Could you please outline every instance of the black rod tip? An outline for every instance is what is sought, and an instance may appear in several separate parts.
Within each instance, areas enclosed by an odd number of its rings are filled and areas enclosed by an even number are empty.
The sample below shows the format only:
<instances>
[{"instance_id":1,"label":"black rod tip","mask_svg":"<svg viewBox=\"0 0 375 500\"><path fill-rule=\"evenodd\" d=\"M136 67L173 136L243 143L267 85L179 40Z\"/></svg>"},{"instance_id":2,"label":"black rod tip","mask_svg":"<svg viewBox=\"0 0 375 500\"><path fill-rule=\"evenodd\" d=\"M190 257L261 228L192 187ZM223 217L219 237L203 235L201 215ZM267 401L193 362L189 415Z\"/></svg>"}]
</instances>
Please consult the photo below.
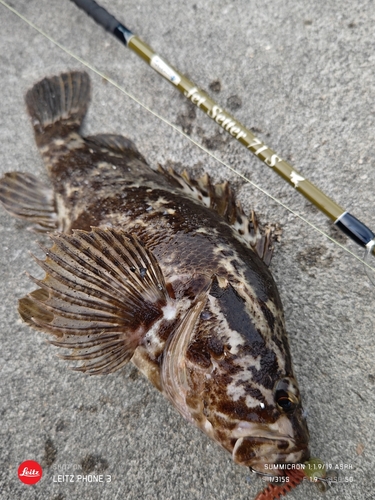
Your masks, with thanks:
<instances>
[{"instance_id":1,"label":"black rod tip","mask_svg":"<svg viewBox=\"0 0 375 500\"><path fill-rule=\"evenodd\" d=\"M113 16L105 9L99 5L93 0L70 0L74 3L106 30L116 35L123 43L127 44L127 38L130 36L124 37L124 33L132 33L124 26ZM120 32L123 35L119 36ZM119 26L121 28L119 31Z\"/></svg>"}]
</instances>

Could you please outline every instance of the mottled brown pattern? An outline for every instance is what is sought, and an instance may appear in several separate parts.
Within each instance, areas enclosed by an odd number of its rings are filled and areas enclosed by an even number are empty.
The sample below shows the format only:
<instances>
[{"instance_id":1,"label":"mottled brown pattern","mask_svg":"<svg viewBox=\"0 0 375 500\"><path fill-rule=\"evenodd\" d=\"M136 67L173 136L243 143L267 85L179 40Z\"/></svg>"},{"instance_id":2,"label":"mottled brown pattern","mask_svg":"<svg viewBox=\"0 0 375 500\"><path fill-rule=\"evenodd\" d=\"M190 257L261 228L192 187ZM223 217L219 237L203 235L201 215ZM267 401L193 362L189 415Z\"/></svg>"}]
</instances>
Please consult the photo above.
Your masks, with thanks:
<instances>
[{"instance_id":1,"label":"mottled brown pattern","mask_svg":"<svg viewBox=\"0 0 375 500\"><path fill-rule=\"evenodd\" d=\"M41 81L27 95L27 105L32 119L37 142L48 171L52 190L37 189L50 202L47 213L35 213L34 218L45 227L55 227L64 234L54 237L54 245L41 265L47 274L43 281L35 280L39 288L20 302L20 311L26 322L60 338L54 344L74 350L68 359L84 361L80 368L94 374L114 371L130 359L175 406L180 413L230 452L236 462L264 472L266 463L302 461L308 457L308 432L293 371L281 304L276 286L267 265L272 255L271 231L261 234L254 212L247 218L227 182L213 184L207 175L197 180L192 180L186 172L180 175L171 170L152 170L130 140L114 135L81 136L79 130L89 102L89 82L86 74L74 72ZM0 192L5 207L16 215L23 216L20 198L12 195L13 183L0 180ZM17 176L17 185L26 185L28 179Z\"/></svg>"}]
</instances>

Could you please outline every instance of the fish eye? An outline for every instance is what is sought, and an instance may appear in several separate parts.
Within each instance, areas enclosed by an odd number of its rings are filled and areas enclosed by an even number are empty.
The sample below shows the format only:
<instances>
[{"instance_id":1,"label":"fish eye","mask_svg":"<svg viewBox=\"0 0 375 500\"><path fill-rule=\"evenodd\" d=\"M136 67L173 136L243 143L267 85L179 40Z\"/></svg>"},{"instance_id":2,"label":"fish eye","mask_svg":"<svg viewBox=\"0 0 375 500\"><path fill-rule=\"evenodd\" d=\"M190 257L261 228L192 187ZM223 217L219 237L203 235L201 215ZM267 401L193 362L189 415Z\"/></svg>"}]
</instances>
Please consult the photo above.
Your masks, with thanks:
<instances>
[{"instance_id":1,"label":"fish eye","mask_svg":"<svg viewBox=\"0 0 375 500\"><path fill-rule=\"evenodd\" d=\"M285 379L279 380L275 387L274 396L275 401L278 408L281 412L285 413L289 413L295 410L299 402L298 395L296 388L290 379L286 378Z\"/></svg>"},{"instance_id":2,"label":"fish eye","mask_svg":"<svg viewBox=\"0 0 375 500\"><path fill-rule=\"evenodd\" d=\"M280 390L276 392L275 397L276 402L278 406L282 411L287 413L293 411L296 406L295 402L291 398L286 391Z\"/></svg>"}]
</instances>

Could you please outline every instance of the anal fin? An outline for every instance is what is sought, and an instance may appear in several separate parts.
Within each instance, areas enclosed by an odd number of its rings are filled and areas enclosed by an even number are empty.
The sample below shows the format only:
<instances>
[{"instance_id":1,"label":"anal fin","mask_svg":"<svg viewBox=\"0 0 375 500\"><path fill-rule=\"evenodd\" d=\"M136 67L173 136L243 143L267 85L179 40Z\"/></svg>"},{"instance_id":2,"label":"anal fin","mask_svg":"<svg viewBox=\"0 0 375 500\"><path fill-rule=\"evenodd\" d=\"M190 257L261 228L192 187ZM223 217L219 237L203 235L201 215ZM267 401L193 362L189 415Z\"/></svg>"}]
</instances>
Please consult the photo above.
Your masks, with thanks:
<instances>
[{"instance_id":1,"label":"anal fin","mask_svg":"<svg viewBox=\"0 0 375 500\"><path fill-rule=\"evenodd\" d=\"M8 212L16 217L21 218L33 223L32 229L41 232L54 231L57 227L57 217L55 205L54 191L32 174L19 172L8 172L0 181L0 201Z\"/></svg>"},{"instance_id":2,"label":"anal fin","mask_svg":"<svg viewBox=\"0 0 375 500\"><path fill-rule=\"evenodd\" d=\"M19 301L19 311L24 321L34 328L53 335L58 338L50 343L60 347L72 349L72 354L60 356L68 360L83 361L82 365L73 369L93 374L110 373L120 368L131 359L135 350L142 342L145 334L154 322L163 315L163 309L170 299L166 290L164 278L157 262L150 251L144 247L135 237L128 237L121 232L110 229L95 228L90 232L76 231L71 235L57 233L50 237L54 242L53 248L47 251L47 258L43 261L36 260L47 273L43 280L31 279L41 287Z\"/></svg>"}]
</instances>

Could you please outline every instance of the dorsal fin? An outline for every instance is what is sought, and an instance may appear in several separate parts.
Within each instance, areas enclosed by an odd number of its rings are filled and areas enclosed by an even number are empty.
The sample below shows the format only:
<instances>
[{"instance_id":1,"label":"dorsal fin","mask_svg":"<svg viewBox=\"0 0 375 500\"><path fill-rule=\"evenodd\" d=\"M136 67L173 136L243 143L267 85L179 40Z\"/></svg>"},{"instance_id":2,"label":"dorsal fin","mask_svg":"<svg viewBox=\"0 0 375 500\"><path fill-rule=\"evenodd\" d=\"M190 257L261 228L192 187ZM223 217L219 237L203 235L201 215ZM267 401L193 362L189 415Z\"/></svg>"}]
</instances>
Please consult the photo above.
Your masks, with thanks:
<instances>
[{"instance_id":1,"label":"dorsal fin","mask_svg":"<svg viewBox=\"0 0 375 500\"><path fill-rule=\"evenodd\" d=\"M231 225L235 228L241 241L251 248L264 261L266 265L269 265L272 257L273 249L273 242L279 239L281 232L277 226L269 226L264 229L260 229L255 212L251 211L250 217L246 216L240 203L236 198L234 193L227 180L221 183L213 184L208 174L206 173L198 179L193 179L185 169L180 175L170 167L165 169L159 165L158 172L165 176L171 184L177 187L196 200L215 211L220 215Z\"/></svg>"}]
</instances>

